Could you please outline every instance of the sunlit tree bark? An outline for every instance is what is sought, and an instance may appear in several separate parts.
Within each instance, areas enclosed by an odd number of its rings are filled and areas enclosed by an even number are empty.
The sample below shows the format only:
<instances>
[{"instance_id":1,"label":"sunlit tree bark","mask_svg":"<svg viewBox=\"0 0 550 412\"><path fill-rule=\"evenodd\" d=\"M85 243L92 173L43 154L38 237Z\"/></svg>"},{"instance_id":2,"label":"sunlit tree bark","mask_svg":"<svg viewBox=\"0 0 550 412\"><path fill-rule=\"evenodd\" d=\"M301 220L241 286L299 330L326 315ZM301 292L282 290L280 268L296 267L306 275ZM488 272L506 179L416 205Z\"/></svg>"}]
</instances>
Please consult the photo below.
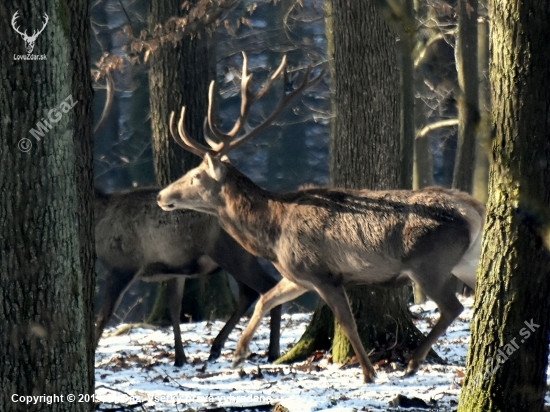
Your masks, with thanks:
<instances>
[{"instance_id":1,"label":"sunlit tree bark","mask_svg":"<svg viewBox=\"0 0 550 412\"><path fill-rule=\"evenodd\" d=\"M466 381L461 396L459 412L484 411L542 411L546 386L546 370L548 361L550 292L550 96L550 55L548 51L550 3L533 0L510 2L506 0L492 0L490 41L491 45L490 77L492 94L493 160L490 171L488 209L482 251L470 349L468 356Z\"/></svg>"}]
</instances>

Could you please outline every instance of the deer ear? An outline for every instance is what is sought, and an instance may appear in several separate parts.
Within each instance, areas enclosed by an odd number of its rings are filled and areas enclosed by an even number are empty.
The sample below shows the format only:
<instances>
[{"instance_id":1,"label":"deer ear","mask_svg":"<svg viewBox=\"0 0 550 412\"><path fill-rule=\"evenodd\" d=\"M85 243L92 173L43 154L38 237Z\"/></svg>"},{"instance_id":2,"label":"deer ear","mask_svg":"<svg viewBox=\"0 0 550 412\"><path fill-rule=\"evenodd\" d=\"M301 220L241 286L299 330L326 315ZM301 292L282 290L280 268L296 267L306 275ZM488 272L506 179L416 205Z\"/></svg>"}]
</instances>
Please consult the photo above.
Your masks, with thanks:
<instances>
[{"instance_id":1,"label":"deer ear","mask_svg":"<svg viewBox=\"0 0 550 412\"><path fill-rule=\"evenodd\" d=\"M207 162L208 169L207 167L207 172L210 177L218 182L222 180L225 171L225 167L219 159L212 157L208 152L203 159Z\"/></svg>"}]
</instances>

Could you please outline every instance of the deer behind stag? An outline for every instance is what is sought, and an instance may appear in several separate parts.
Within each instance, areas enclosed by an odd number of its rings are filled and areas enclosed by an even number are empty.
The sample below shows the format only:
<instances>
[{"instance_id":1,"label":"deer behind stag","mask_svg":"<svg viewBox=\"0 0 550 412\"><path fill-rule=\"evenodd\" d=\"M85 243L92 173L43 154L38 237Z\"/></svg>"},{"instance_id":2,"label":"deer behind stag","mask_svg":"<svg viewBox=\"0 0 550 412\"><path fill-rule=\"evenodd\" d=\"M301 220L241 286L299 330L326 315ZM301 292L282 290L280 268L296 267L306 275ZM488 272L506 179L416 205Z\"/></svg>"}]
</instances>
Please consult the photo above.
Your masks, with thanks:
<instances>
[{"instance_id":1,"label":"deer behind stag","mask_svg":"<svg viewBox=\"0 0 550 412\"><path fill-rule=\"evenodd\" d=\"M158 193L158 204L163 210L190 209L216 216L224 229L252 254L270 260L285 278L260 299L249 324L238 343L233 364L238 365L246 358L251 339L261 319L269 309L299 296L308 290L315 290L331 309L349 339L362 367L365 382L373 382L375 371L360 340L345 290L349 285L399 283L410 280L416 282L439 307L440 319L414 352L408 366L407 374L414 373L435 342L463 309L448 281L453 274L471 287L475 288L475 274L479 258L485 211L483 205L465 193L437 187L414 190L349 190L334 188L310 188L284 194L272 193L260 188L233 166L219 158L258 134L301 92L318 82L321 75L312 79L310 66L301 84L289 94L283 92L279 105L271 115L255 129L238 137L251 106L280 75L286 88L286 59L258 94L254 94L249 89L246 57L243 66L241 115L230 133L224 133L215 127L212 117L213 83L210 88L209 133L206 139L210 147L203 146L189 137L184 126L185 109L181 114L176 135L173 113L170 122L172 135L180 145L203 158L203 163Z\"/></svg>"},{"instance_id":2,"label":"deer behind stag","mask_svg":"<svg viewBox=\"0 0 550 412\"><path fill-rule=\"evenodd\" d=\"M175 343L175 366L182 366L186 361L180 330L180 317L185 278L209 275L220 267L232 274L239 286L239 299L235 311L213 342L209 360L213 360L220 356L223 345L239 320L260 294L269 291L278 282L263 270L256 258L247 252L221 228L215 218L191 211L180 211L174 214L163 213L156 203L159 188L145 188L109 195L96 191L94 208L95 214L96 253L98 259L107 270L104 300L96 324L96 347L106 325L119 304L126 290L137 280L157 282L168 281L168 306L173 328ZM277 307L271 311L271 331L268 359L273 360L279 357L279 343L281 308Z\"/></svg>"}]
</instances>

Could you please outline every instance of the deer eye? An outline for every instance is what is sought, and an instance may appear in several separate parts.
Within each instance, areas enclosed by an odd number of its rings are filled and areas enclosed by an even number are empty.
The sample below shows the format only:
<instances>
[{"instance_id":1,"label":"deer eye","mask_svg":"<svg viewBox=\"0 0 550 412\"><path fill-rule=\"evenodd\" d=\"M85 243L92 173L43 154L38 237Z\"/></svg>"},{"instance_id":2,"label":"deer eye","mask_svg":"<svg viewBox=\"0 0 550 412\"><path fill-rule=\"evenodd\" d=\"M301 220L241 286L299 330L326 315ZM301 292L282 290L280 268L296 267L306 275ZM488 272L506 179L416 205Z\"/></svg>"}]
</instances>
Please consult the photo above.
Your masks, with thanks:
<instances>
[{"instance_id":1,"label":"deer eye","mask_svg":"<svg viewBox=\"0 0 550 412\"><path fill-rule=\"evenodd\" d=\"M191 185L197 184L199 181L200 174L196 173L198 174L193 175L191 179Z\"/></svg>"}]
</instances>

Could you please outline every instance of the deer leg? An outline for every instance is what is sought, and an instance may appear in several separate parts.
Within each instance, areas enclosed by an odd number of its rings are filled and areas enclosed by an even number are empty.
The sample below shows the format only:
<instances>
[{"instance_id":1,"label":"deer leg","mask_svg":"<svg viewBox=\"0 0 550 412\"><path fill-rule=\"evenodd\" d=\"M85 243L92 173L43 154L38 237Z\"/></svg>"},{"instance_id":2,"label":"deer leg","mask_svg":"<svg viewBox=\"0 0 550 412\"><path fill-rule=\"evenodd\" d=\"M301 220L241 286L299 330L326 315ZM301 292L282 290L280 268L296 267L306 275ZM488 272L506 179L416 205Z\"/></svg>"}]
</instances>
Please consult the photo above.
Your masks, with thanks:
<instances>
[{"instance_id":1,"label":"deer leg","mask_svg":"<svg viewBox=\"0 0 550 412\"><path fill-rule=\"evenodd\" d=\"M110 269L107 274L104 300L97 319L95 327L95 336L94 349L96 349L104 329L115 311L118 307L124 295L136 278L132 272L120 271Z\"/></svg>"},{"instance_id":2,"label":"deer leg","mask_svg":"<svg viewBox=\"0 0 550 412\"><path fill-rule=\"evenodd\" d=\"M175 347L175 361L174 365L178 367L183 366L187 361L184 351L181 337L180 322L180 318L185 280L185 277L181 277L173 278L167 282L168 302L169 311L173 327Z\"/></svg>"},{"instance_id":3,"label":"deer leg","mask_svg":"<svg viewBox=\"0 0 550 412\"><path fill-rule=\"evenodd\" d=\"M239 299L235 311L214 340L208 361L212 361L218 358L221 354L221 350L225 343L230 333L234 328L240 319L252 304L260 295L252 289L237 281L239 288Z\"/></svg>"},{"instance_id":4,"label":"deer leg","mask_svg":"<svg viewBox=\"0 0 550 412\"><path fill-rule=\"evenodd\" d=\"M316 285L315 289L332 310L336 318L349 340L360 363L362 368L365 383L369 383L374 382L376 373L370 361L361 341L357 330L357 326L352 313L348 298L342 285L337 286L326 284Z\"/></svg>"},{"instance_id":5,"label":"deer leg","mask_svg":"<svg viewBox=\"0 0 550 412\"><path fill-rule=\"evenodd\" d=\"M253 315L250 320L249 324L238 343L233 359L233 367L237 367L244 362L249 353L249 345L253 336L263 317L269 311L275 307L298 297L307 291L305 288L283 278L279 283L265 294L261 296L255 308Z\"/></svg>"},{"instance_id":6,"label":"deer leg","mask_svg":"<svg viewBox=\"0 0 550 412\"><path fill-rule=\"evenodd\" d=\"M273 362L280 357L280 328L282 312L282 305L278 305L272 309L271 308L270 315L271 318L270 323L270 340L268 354L268 361Z\"/></svg>"},{"instance_id":7,"label":"deer leg","mask_svg":"<svg viewBox=\"0 0 550 412\"><path fill-rule=\"evenodd\" d=\"M236 281L245 285L260 294L266 293L274 287L278 282L277 280L265 272L255 257L248 253L232 238L223 230L221 230L216 242L209 251L208 255L224 269L230 273ZM282 307L276 307L271 310L270 337L270 341L268 355L268 360L273 361L280 357L280 327Z\"/></svg>"},{"instance_id":8,"label":"deer leg","mask_svg":"<svg viewBox=\"0 0 550 412\"><path fill-rule=\"evenodd\" d=\"M422 272L418 272L423 273L422 278L414 273L410 276L418 283L427 296L431 298L437 305L440 312L440 317L432 329L416 349L413 354L408 366L405 376L413 375L417 370L420 365L425 359L432 346L440 336L444 334L449 325L460 315L464 308L457 298L454 292L453 283L449 281L451 277L442 277L439 272L424 267ZM421 280L426 279L426 281Z\"/></svg>"}]
</instances>

